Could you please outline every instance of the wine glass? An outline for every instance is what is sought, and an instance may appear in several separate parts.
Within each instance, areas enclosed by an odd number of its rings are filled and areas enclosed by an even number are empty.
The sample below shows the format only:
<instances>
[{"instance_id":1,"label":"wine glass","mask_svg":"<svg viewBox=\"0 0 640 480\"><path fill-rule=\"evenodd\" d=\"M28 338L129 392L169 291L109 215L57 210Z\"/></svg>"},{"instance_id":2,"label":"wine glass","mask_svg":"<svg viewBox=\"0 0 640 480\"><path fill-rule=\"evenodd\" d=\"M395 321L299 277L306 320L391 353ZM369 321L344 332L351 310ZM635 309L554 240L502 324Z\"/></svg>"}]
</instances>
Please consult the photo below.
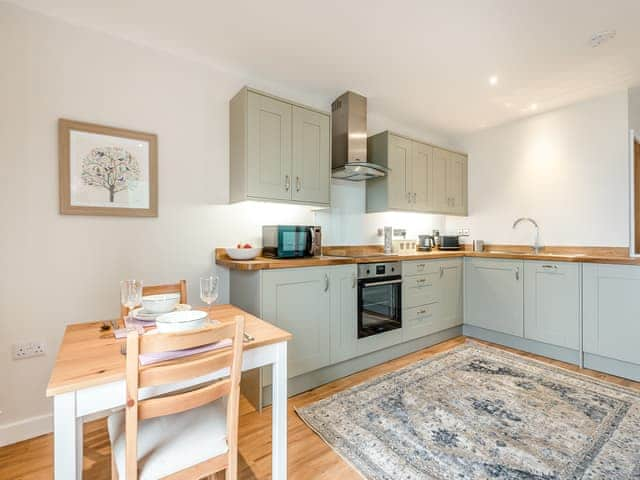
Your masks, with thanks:
<instances>
[{"instance_id":1,"label":"wine glass","mask_svg":"<svg viewBox=\"0 0 640 480\"><path fill-rule=\"evenodd\" d=\"M206 277L200 277L200 297L202 301L208 305L208 315L211 320L211 306L217 299L219 295L219 278L216 276L210 276Z\"/></svg>"},{"instance_id":2,"label":"wine glass","mask_svg":"<svg viewBox=\"0 0 640 480\"><path fill-rule=\"evenodd\" d=\"M121 304L129 309L129 315L132 319L132 310L141 303L143 286L142 280L124 280L120 282L121 298Z\"/></svg>"}]
</instances>

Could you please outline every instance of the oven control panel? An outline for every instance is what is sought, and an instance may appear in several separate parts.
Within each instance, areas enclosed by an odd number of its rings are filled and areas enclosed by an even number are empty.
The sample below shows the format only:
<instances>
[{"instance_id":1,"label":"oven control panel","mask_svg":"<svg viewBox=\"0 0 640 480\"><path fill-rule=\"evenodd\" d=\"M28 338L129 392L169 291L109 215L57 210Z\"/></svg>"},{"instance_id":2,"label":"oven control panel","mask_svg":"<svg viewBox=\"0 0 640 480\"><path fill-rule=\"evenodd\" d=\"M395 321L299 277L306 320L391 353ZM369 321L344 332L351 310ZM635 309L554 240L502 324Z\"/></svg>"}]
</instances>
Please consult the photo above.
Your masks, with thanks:
<instances>
[{"instance_id":1,"label":"oven control panel","mask_svg":"<svg viewBox=\"0 0 640 480\"><path fill-rule=\"evenodd\" d=\"M400 262L387 262L383 263L358 264L358 279L373 278L393 276L401 275L402 271Z\"/></svg>"}]
</instances>

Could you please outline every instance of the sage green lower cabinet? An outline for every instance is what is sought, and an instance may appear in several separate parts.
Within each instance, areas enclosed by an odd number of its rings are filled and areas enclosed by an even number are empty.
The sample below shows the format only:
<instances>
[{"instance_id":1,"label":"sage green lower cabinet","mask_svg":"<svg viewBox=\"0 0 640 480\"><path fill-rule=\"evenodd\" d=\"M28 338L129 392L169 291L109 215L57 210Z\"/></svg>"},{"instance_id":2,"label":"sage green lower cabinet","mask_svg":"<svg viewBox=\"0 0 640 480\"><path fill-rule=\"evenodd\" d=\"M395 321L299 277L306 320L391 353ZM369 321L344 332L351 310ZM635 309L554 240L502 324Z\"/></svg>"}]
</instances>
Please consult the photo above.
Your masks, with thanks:
<instances>
[{"instance_id":1,"label":"sage green lower cabinet","mask_svg":"<svg viewBox=\"0 0 640 480\"><path fill-rule=\"evenodd\" d=\"M358 355L357 340L357 265L331 266L330 273L330 296L331 312L330 317L331 363L338 363L354 357Z\"/></svg>"},{"instance_id":2,"label":"sage green lower cabinet","mask_svg":"<svg viewBox=\"0 0 640 480\"><path fill-rule=\"evenodd\" d=\"M331 346L330 323L331 308L330 269L321 267L317 268L283 269L262 271L262 318L291 333L293 337L288 346L288 376L293 377L331 364Z\"/></svg>"},{"instance_id":3,"label":"sage green lower cabinet","mask_svg":"<svg viewBox=\"0 0 640 480\"><path fill-rule=\"evenodd\" d=\"M565 262L553 262L525 261L524 266L524 334L525 338L576 350L580 349L580 264Z\"/></svg>"},{"instance_id":4,"label":"sage green lower cabinet","mask_svg":"<svg viewBox=\"0 0 640 480\"><path fill-rule=\"evenodd\" d=\"M463 321L463 258L459 258L448 260L441 260L439 263L439 276L436 283L436 291L439 299L438 312L441 318L443 328L449 328L462 325Z\"/></svg>"},{"instance_id":5,"label":"sage green lower cabinet","mask_svg":"<svg viewBox=\"0 0 640 480\"><path fill-rule=\"evenodd\" d=\"M522 337L524 332L523 298L524 294L523 283L523 262L510 260L477 258L465 258L465 323L478 327L515 336Z\"/></svg>"},{"instance_id":6,"label":"sage green lower cabinet","mask_svg":"<svg viewBox=\"0 0 640 480\"><path fill-rule=\"evenodd\" d=\"M640 267L627 265L585 264L583 266L583 347L585 354L585 367L594 369L597 365L589 365L590 354L599 357L592 360L602 365L597 368L638 380L640 373ZM605 361L610 358L613 362Z\"/></svg>"},{"instance_id":7,"label":"sage green lower cabinet","mask_svg":"<svg viewBox=\"0 0 640 480\"><path fill-rule=\"evenodd\" d=\"M402 294L403 316L403 340L407 341L445 330L462 324L462 289L463 267L462 258L447 260L413 261L403 262L403 289Z\"/></svg>"}]
</instances>

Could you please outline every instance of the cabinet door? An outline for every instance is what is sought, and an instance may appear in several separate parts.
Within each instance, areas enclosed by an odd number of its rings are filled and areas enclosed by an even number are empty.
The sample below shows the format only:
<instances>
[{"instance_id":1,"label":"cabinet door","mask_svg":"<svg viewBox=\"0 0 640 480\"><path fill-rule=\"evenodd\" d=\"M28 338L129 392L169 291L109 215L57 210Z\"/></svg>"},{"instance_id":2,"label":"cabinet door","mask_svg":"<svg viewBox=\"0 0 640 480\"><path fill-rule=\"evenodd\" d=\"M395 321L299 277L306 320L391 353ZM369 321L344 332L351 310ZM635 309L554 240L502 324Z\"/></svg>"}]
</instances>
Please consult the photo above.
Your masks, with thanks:
<instances>
[{"instance_id":1,"label":"cabinet door","mask_svg":"<svg viewBox=\"0 0 640 480\"><path fill-rule=\"evenodd\" d=\"M623 265L583 264L583 347L585 352L640 365L640 267Z\"/></svg>"},{"instance_id":2,"label":"cabinet door","mask_svg":"<svg viewBox=\"0 0 640 480\"><path fill-rule=\"evenodd\" d=\"M393 135L389 135L389 150L388 165L391 171L387 175L388 187L388 202L389 208L394 209L408 210L412 208L410 193L410 184L406 182L411 178L411 141L407 139Z\"/></svg>"},{"instance_id":3,"label":"cabinet door","mask_svg":"<svg viewBox=\"0 0 640 480\"><path fill-rule=\"evenodd\" d=\"M494 331L521 337L523 336L523 261L493 260L473 258L468 261L468 269L466 273L465 323Z\"/></svg>"},{"instance_id":4,"label":"cabinet door","mask_svg":"<svg viewBox=\"0 0 640 480\"><path fill-rule=\"evenodd\" d=\"M357 278L355 265L346 265L348 266L331 267L330 278L331 313L331 363L338 363L357 356Z\"/></svg>"},{"instance_id":5,"label":"cabinet door","mask_svg":"<svg viewBox=\"0 0 640 480\"><path fill-rule=\"evenodd\" d=\"M249 197L268 199L287 200L291 198L292 118L292 105L252 92L248 92L248 112L247 193Z\"/></svg>"},{"instance_id":6,"label":"cabinet door","mask_svg":"<svg viewBox=\"0 0 640 480\"><path fill-rule=\"evenodd\" d=\"M466 205L467 183L467 158L463 155L451 152L448 152L446 164L446 180L445 182L448 211L453 214L466 215L467 211Z\"/></svg>"},{"instance_id":7,"label":"cabinet door","mask_svg":"<svg viewBox=\"0 0 640 480\"><path fill-rule=\"evenodd\" d=\"M294 106L293 110L292 185L291 183L292 200L324 204L329 204L330 152L330 121L327 115Z\"/></svg>"},{"instance_id":8,"label":"cabinet door","mask_svg":"<svg viewBox=\"0 0 640 480\"><path fill-rule=\"evenodd\" d=\"M410 181L412 186L411 190L413 203L412 208L418 211L429 211L432 207L433 200L432 190L432 169L433 147L417 142L412 142L412 177Z\"/></svg>"},{"instance_id":9,"label":"cabinet door","mask_svg":"<svg viewBox=\"0 0 640 480\"><path fill-rule=\"evenodd\" d=\"M445 150L435 147L433 148L432 173L432 202L434 211L442 213L447 213L451 210L450 200L447 195L447 186L446 182L447 178L447 164L450 153Z\"/></svg>"},{"instance_id":10,"label":"cabinet door","mask_svg":"<svg viewBox=\"0 0 640 480\"><path fill-rule=\"evenodd\" d=\"M318 369L330 363L330 285L329 270L325 268L301 268L264 271L262 273L262 311L263 319L276 325L291 333L293 337L288 346L288 372L289 378Z\"/></svg>"},{"instance_id":11,"label":"cabinet door","mask_svg":"<svg viewBox=\"0 0 640 480\"><path fill-rule=\"evenodd\" d=\"M527 261L524 265L525 272L524 281L525 291L524 304L525 308L524 319L524 334L526 338L577 350L579 346L580 312L580 299L579 264L560 262L556 263Z\"/></svg>"},{"instance_id":12,"label":"cabinet door","mask_svg":"<svg viewBox=\"0 0 640 480\"><path fill-rule=\"evenodd\" d=\"M462 312L463 302L462 288L463 276L463 263L461 258L440 263L439 277L436 281L436 295L439 300L438 309L438 316L441 317L441 324L443 329L449 328L463 324L463 316Z\"/></svg>"}]
</instances>

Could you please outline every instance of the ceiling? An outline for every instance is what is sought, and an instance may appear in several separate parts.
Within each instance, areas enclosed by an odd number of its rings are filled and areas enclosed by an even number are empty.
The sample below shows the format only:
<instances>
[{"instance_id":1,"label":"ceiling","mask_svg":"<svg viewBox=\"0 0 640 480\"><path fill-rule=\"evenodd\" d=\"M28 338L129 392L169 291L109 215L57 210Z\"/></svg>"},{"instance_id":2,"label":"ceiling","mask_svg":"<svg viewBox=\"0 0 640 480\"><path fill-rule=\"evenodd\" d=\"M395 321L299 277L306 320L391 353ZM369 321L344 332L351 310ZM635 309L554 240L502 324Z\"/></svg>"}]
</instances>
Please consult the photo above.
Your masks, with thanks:
<instances>
[{"instance_id":1,"label":"ceiling","mask_svg":"<svg viewBox=\"0 0 640 480\"><path fill-rule=\"evenodd\" d=\"M395 0L315 0L222 1L208 0L13 0L18 5L145 44L200 59L222 68L326 97L328 102L348 88L368 96L370 107L404 124L450 134L459 134L477 130L640 83L640 0ZM592 33L615 28L617 37L595 49L589 45ZM489 85L491 75L498 75L498 85Z\"/></svg>"}]
</instances>

